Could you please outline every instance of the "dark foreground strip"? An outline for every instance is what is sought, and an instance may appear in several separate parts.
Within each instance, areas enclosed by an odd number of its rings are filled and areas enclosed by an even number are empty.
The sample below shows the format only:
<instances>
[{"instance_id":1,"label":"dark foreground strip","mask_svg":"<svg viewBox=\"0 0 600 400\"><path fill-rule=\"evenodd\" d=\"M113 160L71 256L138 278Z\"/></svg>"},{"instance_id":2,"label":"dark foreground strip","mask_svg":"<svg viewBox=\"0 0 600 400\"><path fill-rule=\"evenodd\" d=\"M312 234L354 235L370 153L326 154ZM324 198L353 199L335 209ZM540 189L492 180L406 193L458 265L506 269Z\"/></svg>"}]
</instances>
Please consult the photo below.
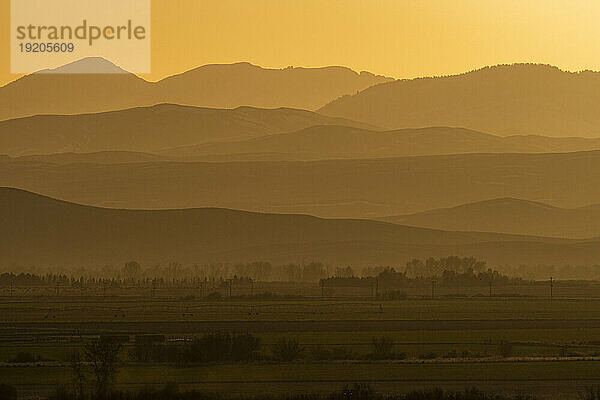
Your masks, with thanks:
<instances>
[{"instance_id":1,"label":"dark foreground strip","mask_svg":"<svg viewBox=\"0 0 600 400\"><path fill-rule=\"evenodd\" d=\"M364 379L360 380L354 379L332 379L266 380L233 380L223 381L219 380L207 381L177 381L178 385L226 384L293 384L316 383L333 383L350 384L358 381L372 383L432 383L436 384L443 383L488 383L492 382L497 383L504 383L523 382L527 383L544 382L572 384L579 382L596 382L600 383L600 378L555 379L549 378L538 378L534 379L526 378L505 379L499 378L477 379L452 378L446 379L430 379L426 378L420 379L393 379ZM163 382L119 382L115 386L136 386L155 385L162 386L172 382L165 381ZM15 387L28 387L45 386L54 387L60 383L36 383L34 384L16 384Z\"/></svg>"},{"instance_id":2,"label":"dark foreground strip","mask_svg":"<svg viewBox=\"0 0 600 400\"><path fill-rule=\"evenodd\" d=\"M575 328L600 328L600 319L503 319L501 320L323 320L269 321L195 321L129 322L120 321L112 322L48 322L0 323L0 335L76 335L80 334L91 335L111 332L125 334L151 333L172 334L192 334L216 331L262 333L279 332L339 332L425 330L484 330L507 329L552 329Z\"/></svg>"}]
</instances>

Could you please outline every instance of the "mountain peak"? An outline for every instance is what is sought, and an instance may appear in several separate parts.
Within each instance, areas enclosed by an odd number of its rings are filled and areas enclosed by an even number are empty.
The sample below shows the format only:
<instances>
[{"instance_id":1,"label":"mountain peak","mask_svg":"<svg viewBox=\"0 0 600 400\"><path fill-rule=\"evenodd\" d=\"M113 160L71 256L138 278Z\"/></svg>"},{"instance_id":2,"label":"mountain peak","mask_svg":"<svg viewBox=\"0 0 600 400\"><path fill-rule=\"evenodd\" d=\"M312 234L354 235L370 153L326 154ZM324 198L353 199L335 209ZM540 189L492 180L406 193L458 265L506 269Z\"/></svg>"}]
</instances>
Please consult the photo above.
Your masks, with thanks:
<instances>
[{"instance_id":1,"label":"mountain peak","mask_svg":"<svg viewBox=\"0 0 600 400\"><path fill-rule=\"evenodd\" d=\"M109 61L101 57L88 57L64 65L53 69L47 69L36 72L36 74L128 74L128 72Z\"/></svg>"}]
</instances>

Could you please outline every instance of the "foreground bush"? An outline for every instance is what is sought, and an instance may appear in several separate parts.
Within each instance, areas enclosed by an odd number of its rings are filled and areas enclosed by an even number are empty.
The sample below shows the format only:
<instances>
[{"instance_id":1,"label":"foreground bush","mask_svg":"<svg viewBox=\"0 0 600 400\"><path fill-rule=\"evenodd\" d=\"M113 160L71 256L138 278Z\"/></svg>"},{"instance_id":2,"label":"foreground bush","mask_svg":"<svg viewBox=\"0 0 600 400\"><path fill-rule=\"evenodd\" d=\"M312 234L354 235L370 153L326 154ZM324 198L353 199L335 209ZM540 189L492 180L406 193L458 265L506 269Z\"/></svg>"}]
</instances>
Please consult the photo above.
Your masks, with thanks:
<instances>
[{"instance_id":1,"label":"foreground bush","mask_svg":"<svg viewBox=\"0 0 600 400\"><path fill-rule=\"evenodd\" d=\"M31 353L25 351L21 351L16 354L17 355L8 361L11 363L28 363L40 361L46 361L39 355L35 355Z\"/></svg>"},{"instance_id":2,"label":"foreground bush","mask_svg":"<svg viewBox=\"0 0 600 400\"><path fill-rule=\"evenodd\" d=\"M183 364L192 363L199 363L233 361L249 361L257 359L257 354L260 348L260 339L254 335L246 334L212 333L195 339L188 343L182 344L150 343L142 341L138 342L130 352L130 356L133 360L141 362L154 362Z\"/></svg>"},{"instance_id":3,"label":"foreground bush","mask_svg":"<svg viewBox=\"0 0 600 400\"><path fill-rule=\"evenodd\" d=\"M377 360L386 360L393 359L397 358L394 349L395 343L393 339L388 337L380 337L378 338L372 338L371 347L371 352L369 358Z\"/></svg>"},{"instance_id":4,"label":"foreground bush","mask_svg":"<svg viewBox=\"0 0 600 400\"><path fill-rule=\"evenodd\" d=\"M273 356L275 360L280 361L289 362L294 361L300 358L303 353L304 349L300 344L298 339L292 338L283 338L273 345L272 350Z\"/></svg>"},{"instance_id":5,"label":"foreground bush","mask_svg":"<svg viewBox=\"0 0 600 400\"><path fill-rule=\"evenodd\" d=\"M514 348L512 344L512 343L504 341L503 341L499 343L498 347L498 351L501 357L505 358L509 357L512 357L514 353Z\"/></svg>"},{"instance_id":6,"label":"foreground bush","mask_svg":"<svg viewBox=\"0 0 600 400\"><path fill-rule=\"evenodd\" d=\"M406 292L401 290L390 290L381 293L376 297L380 300L405 300L409 297L408 296Z\"/></svg>"},{"instance_id":7,"label":"foreground bush","mask_svg":"<svg viewBox=\"0 0 600 400\"><path fill-rule=\"evenodd\" d=\"M346 348L342 347L337 347L327 348L321 345L312 348L310 352L313 360L323 361L346 360L354 360L359 359L359 356L350 350Z\"/></svg>"},{"instance_id":8,"label":"foreground bush","mask_svg":"<svg viewBox=\"0 0 600 400\"><path fill-rule=\"evenodd\" d=\"M248 361L254 359L260 347L260 339L250 334L237 334L213 333L194 340L186 346L187 357L189 362L210 362L233 361Z\"/></svg>"}]
</instances>

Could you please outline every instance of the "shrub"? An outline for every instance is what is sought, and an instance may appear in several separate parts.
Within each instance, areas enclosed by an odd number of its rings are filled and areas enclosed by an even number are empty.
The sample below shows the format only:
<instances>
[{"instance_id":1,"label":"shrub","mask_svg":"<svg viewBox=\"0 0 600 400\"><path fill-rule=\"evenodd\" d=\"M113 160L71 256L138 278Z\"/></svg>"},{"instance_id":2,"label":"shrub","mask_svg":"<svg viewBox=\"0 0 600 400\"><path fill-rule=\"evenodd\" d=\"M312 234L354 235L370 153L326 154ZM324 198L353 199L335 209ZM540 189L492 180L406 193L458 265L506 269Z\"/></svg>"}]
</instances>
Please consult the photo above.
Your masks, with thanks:
<instances>
[{"instance_id":1,"label":"shrub","mask_svg":"<svg viewBox=\"0 0 600 400\"><path fill-rule=\"evenodd\" d=\"M458 358L458 354L457 350L453 350L455 349L451 350L445 355L445 358Z\"/></svg>"},{"instance_id":2,"label":"shrub","mask_svg":"<svg viewBox=\"0 0 600 400\"><path fill-rule=\"evenodd\" d=\"M204 298L207 300L222 300L223 297L221 293L217 292L213 292L209 294Z\"/></svg>"},{"instance_id":3,"label":"shrub","mask_svg":"<svg viewBox=\"0 0 600 400\"><path fill-rule=\"evenodd\" d=\"M179 363L184 361L183 353L184 351L184 346L175 344L149 343L138 342L129 352L130 359L140 362L149 362L153 361L162 363L167 362L175 362Z\"/></svg>"},{"instance_id":4,"label":"shrub","mask_svg":"<svg viewBox=\"0 0 600 400\"><path fill-rule=\"evenodd\" d=\"M191 361L217 362L226 360L230 354L232 338L230 334L218 333L212 333L193 340L189 345L187 350L190 354Z\"/></svg>"},{"instance_id":5,"label":"shrub","mask_svg":"<svg viewBox=\"0 0 600 400\"><path fill-rule=\"evenodd\" d=\"M512 343L504 341L503 341L499 343L498 347L498 351L501 357L505 358L513 356L514 350Z\"/></svg>"},{"instance_id":6,"label":"shrub","mask_svg":"<svg viewBox=\"0 0 600 400\"><path fill-rule=\"evenodd\" d=\"M239 335L233 335L231 342L231 348L230 352L231 356L230 358L235 361L248 361L256 358L256 355L260 348L260 339L254 335L248 334L241 334Z\"/></svg>"},{"instance_id":7,"label":"shrub","mask_svg":"<svg viewBox=\"0 0 600 400\"><path fill-rule=\"evenodd\" d=\"M378 397L374 390L369 384L365 383L358 383L353 385L353 387L346 387L343 391L343 398L349 400L367 400L374 399Z\"/></svg>"},{"instance_id":8,"label":"shrub","mask_svg":"<svg viewBox=\"0 0 600 400\"><path fill-rule=\"evenodd\" d=\"M419 359L428 360L434 359L438 358L438 355L436 353L432 352L427 352L429 353L426 353L419 355Z\"/></svg>"},{"instance_id":9,"label":"shrub","mask_svg":"<svg viewBox=\"0 0 600 400\"><path fill-rule=\"evenodd\" d=\"M382 293L378 296L379 299L384 300L406 300L408 297L406 292L399 290L393 290L389 291L386 291Z\"/></svg>"},{"instance_id":10,"label":"shrub","mask_svg":"<svg viewBox=\"0 0 600 400\"><path fill-rule=\"evenodd\" d=\"M171 362L179 364L206 362L241 361L249 361L257 358L257 354L260 348L260 338L249 334L211 333L195 339L188 343L184 344L169 344L157 342L145 341L136 341L135 346L131 349L129 354L132 360L142 362Z\"/></svg>"},{"instance_id":11,"label":"shrub","mask_svg":"<svg viewBox=\"0 0 600 400\"><path fill-rule=\"evenodd\" d=\"M331 361L336 360L350 360L359 358L353 352L343 347L326 348L320 345L312 348L311 351L311 355L314 360L324 361L325 360Z\"/></svg>"},{"instance_id":12,"label":"shrub","mask_svg":"<svg viewBox=\"0 0 600 400\"><path fill-rule=\"evenodd\" d=\"M600 387L591 387L586 390L586 391L581 397L582 400L600 400Z\"/></svg>"},{"instance_id":13,"label":"shrub","mask_svg":"<svg viewBox=\"0 0 600 400\"><path fill-rule=\"evenodd\" d=\"M394 358L393 348L395 343L392 338L384 337L378 338L372 338L371 349L372 351L370 356L374 359L390 359Z\"/></svg>"},{"instance_id":14,"label":"shrub","mask_svg":"<svg viewBox=\"0 0 600 400\"><path fill-rule=\"evenodd\" d=\"M298 360L302 354L304 350L300 344L298 339L294 338L283 338L273 345L272 350L273 356L275 360L288 362Z\"/></svg>"},{"instance_id":15,"label":"shrub","mask_svg":"<svg viewBox=\"0 0 600 400\"><path fill-rule=\"evenodd\" d=\"M41 356L38 355L36 356L31 353L25 351L21 351L16 354L16 356L9 360L9 362L14 363L27 363L39 361L43 361L42 360Z\"/></svg>"},{"instance_id":16,"label":"shrub","mask_svg":"<svg viewBox=\"0 0 600 400\"><path fill-rule=\"evenodd\" d=\"M561 345L559 352L559 356L562 357L580 357L584 355L583 353L575 351L569 349L569 348L566 344L562 346ZM592 354L587 354L593 356L595 356Z\"/></svg>"},{"instance_id":17,"label":"shrub","mask_svg":"<svg viewBox=\"0 0 600 400\"><path fill-rule=\"evenodd\" d=\"M63 353L62 360L70 363L77 362L81 361L81 355L79 350L73 350Z\"/></svg>"},{"instance_id":18,"label":"shrub","mask_svg":"<svg viewBox=\"0 0 600 400\"><path fill-rule=\"evenodd\" d=\"M461 358L480 358L487 357L490 355L481 353L474 352L470 350L463 350L460 354Z\"/></svg>"}]
</instances>

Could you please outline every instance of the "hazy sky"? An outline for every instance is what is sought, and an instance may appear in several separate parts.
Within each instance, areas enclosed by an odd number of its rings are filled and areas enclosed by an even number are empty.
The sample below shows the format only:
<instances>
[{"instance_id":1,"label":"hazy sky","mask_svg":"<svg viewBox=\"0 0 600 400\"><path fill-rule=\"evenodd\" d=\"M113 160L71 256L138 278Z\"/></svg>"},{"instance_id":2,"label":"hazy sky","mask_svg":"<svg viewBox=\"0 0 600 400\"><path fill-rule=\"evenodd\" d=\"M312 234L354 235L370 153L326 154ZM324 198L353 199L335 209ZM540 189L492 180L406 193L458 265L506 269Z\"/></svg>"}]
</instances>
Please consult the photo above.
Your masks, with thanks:
<instances>
[{"instance_id":1,"label":"hazy sky","mask_svg":"<svg viewBox=\"0 0 600 400\"><path fill-rule=\"evenodd\" d=\"M357 70L365 70L398 78L458 73L488 65L518 62L535 62L552 64L568 70L600 69L600 1L596 0L153 0L152 17L152 74L144 77L153 81L203 64L247 61L267 67L345 65ZM0 85L16 78L10 73L9 47L9 0L0 0L0 57Z\"/></svg>"}]
</instances>

